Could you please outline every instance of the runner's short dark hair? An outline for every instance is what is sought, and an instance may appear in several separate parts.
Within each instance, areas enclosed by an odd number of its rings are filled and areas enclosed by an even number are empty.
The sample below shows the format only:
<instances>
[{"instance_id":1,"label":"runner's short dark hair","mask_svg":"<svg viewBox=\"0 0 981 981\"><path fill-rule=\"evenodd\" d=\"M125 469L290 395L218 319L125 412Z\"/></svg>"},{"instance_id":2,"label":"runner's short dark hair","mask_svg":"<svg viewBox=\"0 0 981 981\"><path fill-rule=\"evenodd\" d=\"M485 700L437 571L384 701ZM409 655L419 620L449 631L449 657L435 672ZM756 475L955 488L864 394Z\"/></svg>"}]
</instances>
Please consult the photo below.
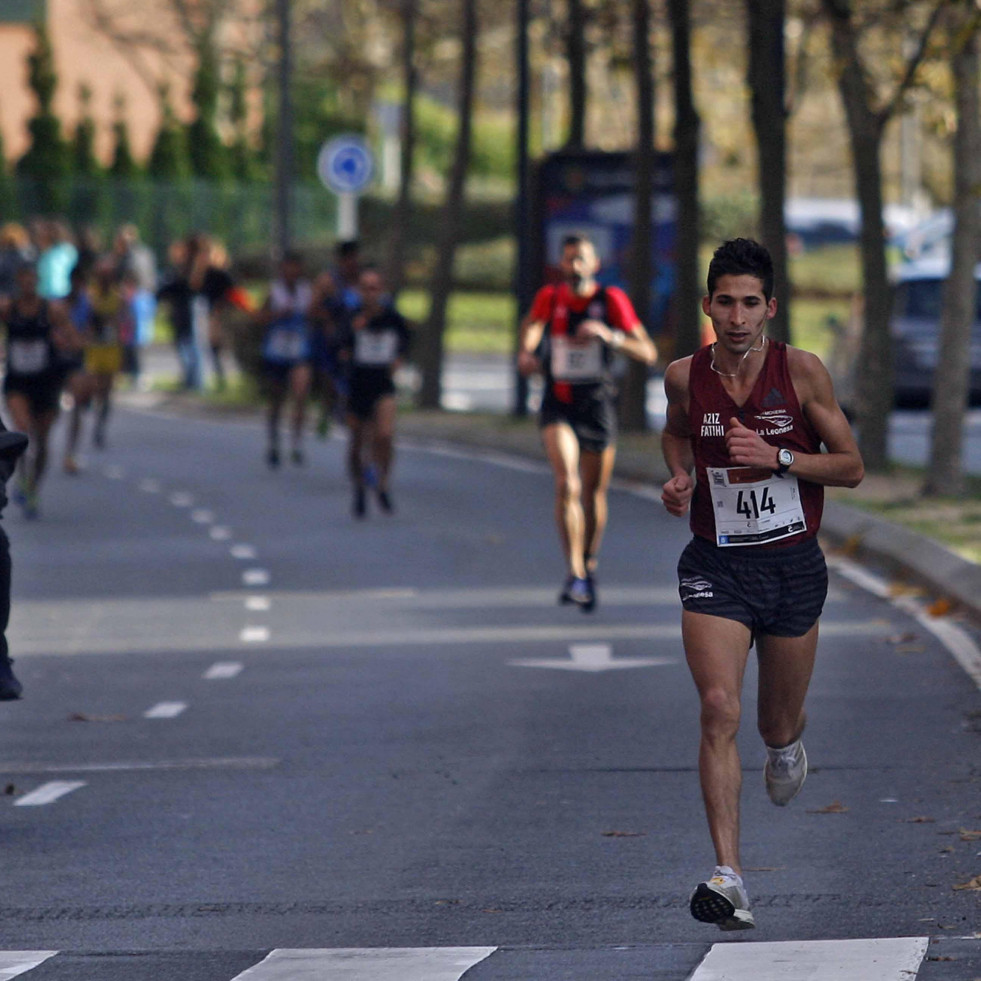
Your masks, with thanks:
<instances>
[{"instance_id":1,"label":"runner's short dark hair","mask_svg":"<svg viewBox=\"0 0 981 981\"><path fill-rule=\"evenodd\" d=\"M774 288L774 276L772 260L766 248L753 239L737 238L725 242L715 252L708 268L707 285L709 298L713 295L719 278L726 275L749 275L761 280L764 296L767 301L772 297Z\"/></svg>"},{"instance_id":2,"label":"runner's short dark hair","mask_svg":"<svg viewBox=\"0 0 981 981\"><path fill-rule=\"evenodd\" d=\"M565 236L562 241L562 251L569 247L573 247L585 244L589 245L595 249L595 245L590 237L583 233L573 233Z\"/></svg>"},{"instance_id":3,"label":"runner's short dark hair","mask_svg":"<svg viewBox=\"0 0 981 981\"><path fill-rule=\"evenodd\" d=\"M360 243L356 240L347 240L337 243L335 250L337 258L344 258L357 255L360 249Z\"/></svg>"}]
</instances>

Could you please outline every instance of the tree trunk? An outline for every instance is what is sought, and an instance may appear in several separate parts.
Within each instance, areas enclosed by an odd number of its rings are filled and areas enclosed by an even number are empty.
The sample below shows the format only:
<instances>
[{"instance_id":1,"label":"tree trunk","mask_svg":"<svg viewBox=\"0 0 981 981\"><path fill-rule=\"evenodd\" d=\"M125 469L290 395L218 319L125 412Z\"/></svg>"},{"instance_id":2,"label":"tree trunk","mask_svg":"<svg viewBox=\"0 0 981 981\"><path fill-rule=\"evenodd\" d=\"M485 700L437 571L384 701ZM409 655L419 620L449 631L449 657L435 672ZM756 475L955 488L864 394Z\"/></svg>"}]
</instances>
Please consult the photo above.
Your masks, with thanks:
<instances>
[{"instance_id":1,"label":"tree trunk","mask_svg":"<svg viewBox=\"0 0 981 981\"><path fill-rule=\"evenodd\" d=\"M952 243L952 263L949 277L945 285L939 353L932 398L933 426L929 467L923 493L932 496L959 496L965 492L963 465L963 428L969 393L971 336L977 303L977 286L974 273L975 265L980 259L978 243L981 238L981 210L978 205L981 185L981 113L977 15L967 11L967 18L958 17L953 27L953 67L958 125L954 143L955 221Z\"/></svg>"},{"instance_id":2,"label":"tree trunk","mask_svg":"<svg viewBox=\"0 0 981 981\"><path fill-rule=\"evenodd\" d=\"M569 71L570 113L569 133L566 146L573 149L583 148L585 144L585 125L587 104L586 55L585 25L586 17L583 0L568 0L568 20L566 38L566 53Z\"/></svg>"},{"instance_id":3,"label":"tree trunk","mask_svg":"<svg viewBox=\"0 0 981 981\"><path fill-rule=\"evenodd\" d=\"M477 56L477 0L462 0L463 8L462 40L463 44L458 107L458 129L454 158L442 217L436 265L430 290L430 310L420 338L420 365L423 378L418 402L422 408L439 408L441 400L441 380L443 361L443 336L445 331L447 305L452 286L453 267L464 201L464 193L471 152L471 139Z\"/></svg>"},{"instance_id":4,"label":"tree trunk","mask_svg":"<svg viewBox=\"0 0 981 981\"><path fill-rule=\"evenodd\" d=\"M415 122L414 106L418 77L415 65L415 34L417 7L417 0L402 0L403 44L402 70L403 76L403 99L401 111L400 181L399 192L391 230L388 278L389 287L394 302L403 287L406 244L411 211L411 194L414 168Z\"/></svg>"},{"instance_id":5,"label":"tree trunk","mask_svg":"<svg viewBox=\"0 0 981 981\"><path fill-rule=\"evenodd\" d=\"M886 116L873 110L873 100L860 59L849 7L844 0L822 0L831 21L833 50L838 66L838 84L845 111L852 151L856 191L861 213L860 245L864 300L864 328L861 340L857 381L857 416L860 446L867 470L881 472L888 467L888 424L894 398L893 355L890 334L890 305L882 211L881 142Z\"/></svg>"},{"instance_id":6,"label":"tree trunk","mask_svg":"<svg viewBox=\"0 0 981 981\"><path fill-rule=\"evenodd\" d=\"M654 139L654 92L653 69L650 42L650 0L632 0L634 43L634 58L638 119L638 138L634 161L635 198L633 239L631 247L629 284L631 299L641 320L647 321L651 307L651 282L654 277L653 258L651 244ZM622 428L628 431L643 431L646 427L646 390L648 370L645 364L630 360L623 380L619 406L619 417Z\"/></svg>"},{"instance_id":7,"label":"tree trunk","mask_svg":"<svg viewBox=\"0 0 981 981\"><path fill-rule=\"evenodd\" d=\"M676 248L675 341L672 356L676 358L688 356L697 350L701 342L701 316L699 301L701 295L699 254L700 224L698 164L699 138L701 121L693 100L691 61L691 32L689 0L669 0L668 8L672 31L675 118L674 141L674 177L678 211Z\"/></svg>"},{"instance_id":8,"label":"tree trunk","mask_svg":"<svg viewBox=\"0 0 981 981\"><path fill-rule=\"evenodd\" d=\"M749 53L748 82L752 95L752 118L758 151L758 180L761 202L761 237L773 260L775 279L775 294L778 300L777 313L766 330L773 339L790 342L789 298L790 286L784 210L786 186L786 108L784 36L786 0L747 0L749 28Z\"/></svg>"}]
</instances>

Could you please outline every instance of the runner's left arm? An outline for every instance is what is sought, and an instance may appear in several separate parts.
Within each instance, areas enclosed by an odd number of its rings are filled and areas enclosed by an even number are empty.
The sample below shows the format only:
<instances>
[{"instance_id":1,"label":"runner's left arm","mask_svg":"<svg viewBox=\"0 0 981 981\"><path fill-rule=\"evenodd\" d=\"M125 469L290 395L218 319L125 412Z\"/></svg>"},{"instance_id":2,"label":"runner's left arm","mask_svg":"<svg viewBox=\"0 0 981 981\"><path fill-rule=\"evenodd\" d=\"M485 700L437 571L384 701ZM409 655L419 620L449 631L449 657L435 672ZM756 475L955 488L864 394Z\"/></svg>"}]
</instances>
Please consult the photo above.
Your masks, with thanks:
<instances>
[{"instance_id":1,"label":"runner's left arm","mask_svg":"<svg viewBox=\"0 0 981 981\"><path fill-rule=\"evenodd\" d=\"M856 487L864 477L864 465L851 428L835 397L831 378L823 363L814 354L788 347L789 366L794 387L804 414L819 436L827 451L811 454L794 451L795 461L788 471L803 480L827 486ZM726 434L727 447L732 461L740 465L765 467L776 471L778 467L777 454L780 445L768 442L733 418Z\"/></svg>"},{"instance_id":2,"label":"runner's left arm","mask_svg":"<svg viewBox=\"0 0 981 981\"><path fill-rule=\"evenodd\" d=\"M600 321L591 319L583 321L579 326L577 334L586 337L597 337L604 343L636 360L651 366L656 363L658 355L657 349L637 315L628 297L620 290L612 287L606 290L607 312L613 328Z\"/></svg>"}]
</instances>

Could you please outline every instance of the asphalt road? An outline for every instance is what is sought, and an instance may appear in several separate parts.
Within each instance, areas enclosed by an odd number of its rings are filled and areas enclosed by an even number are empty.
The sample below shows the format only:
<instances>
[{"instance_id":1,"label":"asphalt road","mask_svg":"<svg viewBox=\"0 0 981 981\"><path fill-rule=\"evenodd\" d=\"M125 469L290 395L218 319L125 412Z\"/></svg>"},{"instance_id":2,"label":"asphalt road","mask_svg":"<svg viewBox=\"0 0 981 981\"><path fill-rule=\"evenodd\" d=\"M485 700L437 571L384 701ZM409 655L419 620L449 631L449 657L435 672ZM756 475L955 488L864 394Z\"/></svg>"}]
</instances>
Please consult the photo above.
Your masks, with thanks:
<instances>
[{"instance_id":1,"label":"asphalt road","mask_svg":"<svg viewBox=\"0 0 981 981\"><path fill-rule=\"evenodd\" d=\"M681 655L673 568L688 533L645 493L616 490L601 576L601 607L592 617L554 603L562 572L551 521L550 481L542 466L401 446L393 515L351 519L340 439L312 444L306 468L265 469L259 426L119 411L108 448L76 479L54 472L42 496L42 519L29 524L10 506L5 522L15 561L12 649L27 697L0 706L1 977L37 981L288 981L326 979L386 981L579 981L825 978L798 972L811 956L838 967L851 955L859 966L833 977L872 981L965 981L981 976L979 891L954 889L981 873L978 690L940 642L899 609L836 574L825 618L821 655L809 702L812 773L802 796L788 809L774 809L762 789L762 752L752 726L754 677L748 677L744 750L744 858L759 929L732 938L690 919L685 897L713 865L696 782L697 705ZM820 942L786 965L787 942ZM878 939L898 945L892 960L877 946L841 942Z\"/></svg>"}]
</instances>

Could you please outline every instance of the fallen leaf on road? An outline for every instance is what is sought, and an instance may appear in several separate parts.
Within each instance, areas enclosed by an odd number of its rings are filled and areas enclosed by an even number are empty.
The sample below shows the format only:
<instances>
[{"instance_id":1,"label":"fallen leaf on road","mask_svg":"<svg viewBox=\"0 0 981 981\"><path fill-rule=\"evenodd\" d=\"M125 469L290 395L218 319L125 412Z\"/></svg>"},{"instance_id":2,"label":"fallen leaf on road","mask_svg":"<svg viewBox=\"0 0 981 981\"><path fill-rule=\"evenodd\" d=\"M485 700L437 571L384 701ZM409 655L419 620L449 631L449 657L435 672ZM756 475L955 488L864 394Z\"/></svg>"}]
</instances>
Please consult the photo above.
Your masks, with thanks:
<instances>
[{"instance_id":1,"label":"fallen leaf on road","mask_svg":"<svg viewBox=\"0 0 981 981\"><path fill-rule=\"evenodd\" d=\"M821 809L810 810L806 813L819 814L830 814L845 813L850 809L837 800Z\"/></svg>"},{"instance_id":2,"label":"fallen leaf on road","mask_svg":"<svg viewBox=\"0 0 981 981\"><path fill-rule=\"evenodd\" d=\"M924 824L929 823L935 823L935 819L931 817L923 816L919 816L908 819L906 819L906 823Z\"/></svg>"},{"instance_id":3,"label":"fallen leaf on road","mask_svg":"<svg viewBox=\"0 0 981 981\"><path fill-rule=\"evenodd\" d=\"M907 643L918 639L916 634L912 631L908 631L903 633L893 635L888 638L889 643L896 645Z\"/></svg>"},{"instance_id":4,"label":"fallen leaf on road","mask_svg":"<svg viewBox=\"0 0 981 981\"><path fill-rule=\"evenodd\" d=\"M619 831L607 831L601 832L601 835L605 837L639 837L646 836L646 833L641 832Z\"/></svg>"},{"instance_id":5,"label":"fallen leaf on road","mask_svg":"<svg viewBox=\"0 0 981 981\"><path fill-rule=\"evenodd\" d=\"M122 722L127 720L126 716L121 714L117 715L111 714L105 715L76 712L67 717L69 721L78 722L94 722L107 723Z\"/></svg>"},{"instance_id":6,"label":"fallen leaf on road","mask_svg":"<svg viewBox=\"0 0 981 981\"><path fill-rule=\"evenodd\" d=\"M962 828L959 830L960 840L967 842L981 840L981 830L970 830Z\"/></svg>"},{"instance_id":7,"label":"fallen leaf on road","mask_svg":"<svg viewBox=\"0 0 981 981\"><path fill-rule=\"evenodd\" d=\"M786 866L782 867L744 867L744 871L753 872L773 872L786 870Z\"/></svg>"},{"instance_id":8,"label":"fallen leaf on road","mask_svg":"<svg viewBox=\"0 0 981 981\"><path fill-rule=\"evenodd\" d=\"M956 891L981 891L981 875L979 875L974 877L966 883L956 884L952 887Z\"/></svg>"},{"instance_id":9,"label":"fallen leaf on road","mask_svg":"<svg viewBox=\"0 0 981 981\"><path fill-rule=\"evenodd\" d=\"M13 796L17 793L15 785L12 783L8 783L4 788L3 792L5 796Z\"/></svg>"},{"instance_id":10,"label":"fallen leaf on road","mask_svg":"<svg viewBox=\"0 0 981 981\"><path fill-rule=\"evenodd\" d=\"M945 598L940 598L927 607L927 611L931 616L938 617L946 615L952 610L953 606L952 602Z\"/></svg>"}]
</instances>

